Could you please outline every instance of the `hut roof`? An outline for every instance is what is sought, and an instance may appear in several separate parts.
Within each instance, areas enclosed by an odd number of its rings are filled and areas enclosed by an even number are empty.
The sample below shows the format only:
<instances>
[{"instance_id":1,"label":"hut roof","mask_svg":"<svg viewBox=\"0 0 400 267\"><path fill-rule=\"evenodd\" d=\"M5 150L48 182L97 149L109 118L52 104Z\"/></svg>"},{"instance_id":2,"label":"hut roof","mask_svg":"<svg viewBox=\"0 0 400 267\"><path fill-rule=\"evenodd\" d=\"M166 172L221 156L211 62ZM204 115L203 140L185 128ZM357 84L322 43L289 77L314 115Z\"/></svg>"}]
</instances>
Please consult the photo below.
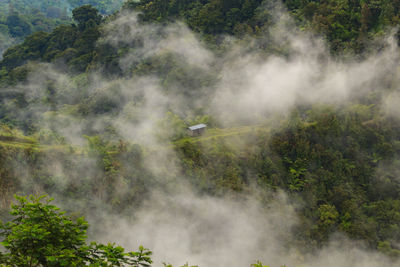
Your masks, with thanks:
<instances>
[{"instance_id":1,"label":"hut roof","mask_svg":"<svg viewBox=\"0 0 400 267\"><path fill-rule=\"evenodd\" d=\"M188 127L188 129L192 131L203 128L207 127L207 125L205 124L199 124L192 126Z\"/></svg>"}]
</instances>

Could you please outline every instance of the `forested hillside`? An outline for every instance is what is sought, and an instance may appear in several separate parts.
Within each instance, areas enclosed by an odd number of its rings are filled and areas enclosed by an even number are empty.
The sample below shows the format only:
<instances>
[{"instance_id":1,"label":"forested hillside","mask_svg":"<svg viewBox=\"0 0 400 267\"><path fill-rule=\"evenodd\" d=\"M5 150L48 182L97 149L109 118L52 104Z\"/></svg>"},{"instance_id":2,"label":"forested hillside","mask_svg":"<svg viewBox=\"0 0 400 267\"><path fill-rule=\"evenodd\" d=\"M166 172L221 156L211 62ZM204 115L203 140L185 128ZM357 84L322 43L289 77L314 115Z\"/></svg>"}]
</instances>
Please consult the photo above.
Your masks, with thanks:
<instances>
[{"instance_id":1,"label":"forested hillside","mask_svg":"<svg viewBox=\"0 0 400 267\"><path fill-rule=\"evenodd\" d=\"M57 1L60 16L51 16L51 1L34 1L30 3L50 21L59 23L40 30L32 28L24 41L6 50L0 63L0 210L4 222L20 216L26 219L0 225L8 252L0 255L0 263L16 266L25 259L25 243L17 243L18 229L35 229L42 249L32 257L40 267L52 263L96 265L95 256L101 255L102 264L137 266L151 264L150 253L141 246L139 252L124 253L121 247L96 243L85 246L87 223L78 217L85 216L90 224L89 239L105 243L117 242L131 251L142 245L154 252L152 259L156 265L177 266L188 261L203 266L247 266L262 267L260 260L273 266L397 266L400 262L400 71L399 27L400 1L384 1L328 0L324 1L226 0L145 0L124 2L120 11L112 1ZM46 238L48 232L61 235L58 229L64 225L80 230L78 234L64 237L73 239L70 247ZM37 197L17 198L19 203L8 213L14 195L50 195L56 204L69 213L67 218ZM22 0L14 3L13 12L1 11L0 26L13 14L22 20L28 17ZM208 125L205 134L194 138L188 135L186 127L200 123ZM36 230L31 223L44 215L51 217L54 227L40 224Z\"/></svg>"},{"instance_id":2,"label":"forested hillside","mask_svg":"<svg viewBox=\"0 0 400 267\"><path fill-rule=\"evenodd\" d=\"M0 55L9 47L14 44L20 43L26 37L34 32L43 31L48 32L53 30L54 28L63 24L72 24L71 13L74 8L87 4L91 4L97 8L101 14L106 15L118 11L122 4L122 0L106 0L102 1L82 0L53 0L49 1L39 0L5 0L0 2Z\"/></svg>"}]
</instances>

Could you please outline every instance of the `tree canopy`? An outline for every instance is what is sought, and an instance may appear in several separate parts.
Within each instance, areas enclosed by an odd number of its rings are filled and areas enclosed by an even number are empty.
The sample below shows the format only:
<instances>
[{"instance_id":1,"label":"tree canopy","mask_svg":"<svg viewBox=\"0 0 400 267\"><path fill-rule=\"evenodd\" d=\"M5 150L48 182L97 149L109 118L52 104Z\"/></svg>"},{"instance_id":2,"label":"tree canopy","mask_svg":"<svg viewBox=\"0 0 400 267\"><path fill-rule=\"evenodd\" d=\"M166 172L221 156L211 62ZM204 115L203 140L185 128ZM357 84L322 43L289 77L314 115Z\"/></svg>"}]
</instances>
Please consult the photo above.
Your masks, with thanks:
<instances>
[{"instance_id":1,"label":"tree canopy","mask_svg":"<svg viewBox=\"0 0 400 267\"><path fill-rule=\"evenodd\" d=\"M86 245L86 232L89 224L81 217L74 220L61 211L55 206L50 204L52 199L45 196L36 197L32 195L28 197L22 197L16 196L17 203L13 205L10 213L13 217L11 221L0 224L0 233L3 239L1 243L7 252L0 252L0 264L4 264L7 266L78 266L122 266L126 264L130 266L145 267L150 266L151 262L151 252L139 246L139 252L125 252L122 247L111 244L104 245L94 242Z\"/></svg>"},{"instance_id":2,"label":"tree canopy","mask_svg":"<svg viewBox=\"0 0 400 267\"><path fill-rule=\"evenodd\" d=\"M8 48L0 62L0 194L0 205L8 202L14 192L32 193L34 186L47 193L53 193L63 199L79 199L89 207L93 196L118 215L139 207L154 188L164 188L163 181L175 181L181 177L200 194L219 196L253 193L254 186L262 192L284 191L292 201L301 201L295 212L299 219L293 243L306 254L328 243L333 233L339 232L393 258L400 257L400 185L399 181L400 125L398 109L389 112L386 101L397 107L399 80L397 57L399 48L395 46L387 53L387 42L375 40L393 31L400 22L400 1L310 0L285 0L281 5L269 0L154 0L126 1L122 12L109 16L98 6L111 5L110 1L70 0L71 5L85 4L70 11L72 18L64 18L63 13L47 6L46 16L39 10L30 17L16 9L0 17L0 50L5 36L24 39L18 44ZM147 249L128 253L116 245L86 244L87 223L81 218L72 219L41 197L18 197L11 214L16 219L2 225L3 244L7 251L1 254L4 264L50 266L60 259L67 265L94 264L100 259L107 264L113 260L134 261L138 255L149 256ZM229 63L243 62L231 59L242 56L253 63L283 63L286 67L298 62L297 71L311 59L313 73L302 90L306 93L311 80L329 88L333 95L337 91L349 95L342 104L318 103L318 96L302 99L303 91L295 91L294 103L285 114L256 113L249 121L240 120L232 127L220 118L213 98L236 84ZM287 46L287 35L278 46L272 34L277 28L277 15L273 13L285 12L296 32L307 32L306 37L317 36L327 42L327 50L307 44L293 52ZM360 76L377 72L378 67L385 67L385 74L379 74L379 79L358 84L360 77L342 78L349 65ZM208 123L210 136L191 138L186 135L187 125ZM155 172L149 168L159 163L158 153L163 154L173 168ZM247 69L247 62L240 66L239 79L256 68ZM155 145L142 141L142 136L154 138ZM284 79L291 80L293 73L283 71ZM394 32L391 36L395 41L400 35ZM270 86L279 93L279 84ZM123 36L112 38L114 31ZM391 62L386 66L380 62Z\"/></svg>"}]
</instances>

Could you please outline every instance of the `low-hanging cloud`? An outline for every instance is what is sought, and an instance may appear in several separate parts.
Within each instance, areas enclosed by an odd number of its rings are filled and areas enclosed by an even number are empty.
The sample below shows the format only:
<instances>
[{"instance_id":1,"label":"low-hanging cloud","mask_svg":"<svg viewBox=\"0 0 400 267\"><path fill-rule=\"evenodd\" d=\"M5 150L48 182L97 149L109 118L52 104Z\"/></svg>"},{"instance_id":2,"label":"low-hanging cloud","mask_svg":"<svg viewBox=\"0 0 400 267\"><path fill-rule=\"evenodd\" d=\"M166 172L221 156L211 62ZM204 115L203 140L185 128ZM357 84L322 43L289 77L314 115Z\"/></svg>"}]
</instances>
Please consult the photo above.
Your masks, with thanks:
<instances>
[{"instance_id":1,"label":"low-hanging cloud","mask_svg":"<svg viewBox=\"0 0 400 267\"><path fill-rule=\"evenodd\" d=\"M133 221L125 220L110 220L102 239L108 241L116 238L123 245L133 249L141 244L154 250L154 263L169 262L175 265L182 264L187 261L200 266L248 266L257 259L283 264L286 260L284 256L284 243L289 239L291 228L296 222L296 218L293 208L286 203L287 200L283 194L279 195L266 207L262 207L259 202L252 198L237 199L220 198L194 195L188 187L182 192L175 192L169 196L163 192L153 192L152 196L135 215L137 219Z\"/></svg>"},{"instance_id":2,"label":"low-hanging cloud","mask_svg":"<svg viewBox=\"0 0 400 267\"><path fill-rule=\"evenodd\" d=\"M326 56L330 52L325 48L321 48L318 42L310 41L301 36L295 35L289 32L288 36L289 44L295 44L288 49L294 54L287 57L271 55L264 60L259 60L260 56L252 53L234 57L222 70L220 84L218 84L212 104L216 114L222 121L252 121L270 115L288 112L296 106L305 104L324 103L334 105L339 105L352 100L356 102L359 97L364 96L374 90L381 89L386 85L387 76L397 76L399 52L393 38L387 38L387 49L381 52L370 56L363 60L355 60L343 62Z\"/></svg>"},{"instance_id":3,"label":"low-hanging cloud","mask_svg":"<svg viewBox=\"0 0 400 267\"><path fill-rule=\"evenodd\" d=\"M397 263L376 252L371 251L343 237L333 237L330 243L313 254L302 255L293 243L295 239L293 228L297 223L296 207L283 192L271 194L269 203L263 202L255 196L233 196L215 197L198 195L190 186L185 185L179 169L177 156L169 143L159 139L159 122L169 110L183 116L190 113L186 104L190 100L183 94L177 94L185 89L175 84L177 90L172 93L166 89L161 78L155 74L132 76L130 71L144 59L170 53L187 64L216 77L207 90L208 96L197 100L196 107L202 107L203 113L215 117L221 125L238 124L257 124L267 116L286 114L298 105L320 103L340 105L348 101L356 101L359 97L388 84L387 79L398 80L398 48L392 38L387 39L386 48L363 59L343 60L330 57L328 50L323 41L307 33L292 30L292 25L287 16L276 20L276 25L266 36L274 45L282 45L286 51L280 55L271 55L258 48L256 41L243 42L226 37L227 53L218 54L205 46L189 28L179 21L165 26L138 23L137 13L120 13L117 18L104 27L104 34L100 42L109 44L116 48L129 48L118 64L125 74L125 78L109 78L97 73L74 77L58 70L50 64L41 64L29 77L26 83L16 86L15 90L25 92L30 104L25 110L9 104L19 118L34 117L38 128L43 130L50 129L63 136L68 144L83 145L88 141L83 136L84 132L105 133L111 126L115 135L123 140L141 145L149 150L144 166L153 175L158 187L150 193L143 205L131 213L132 218L121 218L104 211L102 220L92 220L95 229L104 228L94 234L106 241L114 241L132 250L141 244L153 250L155 263L170 262L176 265L188 262L202 266L248 266L257 259L274 266L383 266L393 266ZM114 105L110 112L83 115L76 111L75 105L83 98L105 100ZM54 158L47 168L57 182L70 174L60 159ZM95 159L88 156L87 163L79 159L84 179L96 179L97 170ZM400 114L395 102L400 96L395 92L384 97L383 105L390 114ZM50 110L46 103L49 87L57 88L55 107ZM93 197L92 214L100 212L105 203L97 203L101 197ZM62 181L57 190L62 191L67 182ZM180 190L168 190L182 183ZM70 201L60 205L71 205Z\"/></svg>"},{"instance_id":4,"label":"low-hanging cloud","mask_svg":"<svg viewBox=\"0 0 400 267\"><path fill-rule=\"evenodd\" d=\"M182 192L176 191L170 195L156 190L145 204L135 213L134 219L127 219L115 218L105 215L107 219L98 238L106 242L118 240L120 244L129 249L134 249L140 245L151 248L154 254L153 259L156 267L164 261L178 267L186 262L194 265L203 266L229 266L238 267L249 266L259 260L270 266L321 266L332 267L336 266L353 267L395 266L400 263L368 249L361 243L357 243L339 235L333 237L329 243L312 254L304 254L301 248L293 246L295 238L294 226L299 222L295 211L296 207L290 203L285 193L270 193L268 204L262 204L255 196L227 197L222 198L197 195L191 191L189 187L184 187Z\"/></svg>"}]
</instances>

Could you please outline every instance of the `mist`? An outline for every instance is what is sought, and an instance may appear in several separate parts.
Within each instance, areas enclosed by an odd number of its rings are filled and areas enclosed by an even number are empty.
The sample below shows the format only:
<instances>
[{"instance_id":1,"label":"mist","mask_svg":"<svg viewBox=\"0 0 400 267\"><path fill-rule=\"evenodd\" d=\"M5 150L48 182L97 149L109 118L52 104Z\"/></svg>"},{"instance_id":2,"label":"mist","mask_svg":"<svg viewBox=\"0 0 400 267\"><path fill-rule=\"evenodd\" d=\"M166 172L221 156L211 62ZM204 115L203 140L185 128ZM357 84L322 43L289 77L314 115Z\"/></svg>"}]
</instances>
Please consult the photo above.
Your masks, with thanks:
<instances>
[{"instance_id":1,"label":"mist","mask_svg":"<svg viewBox=\"0 0 400 267\"><path fill-rule=\"evenodd\" d=\"M50 188L35 188L33 176L24 164L12 162L11 167L18 175L25 191L51 194L60 206L69 210L80 207L93 227L91 238L116 243L134 251L140 244L152 250L155 267L164 262L179 266L186 263L202 266L248 266L258 260L271 266L395 266L400 264L378 252L369 250L366 244L353 240L342 233L333 234L327 245L311 253L304 254L303 248L297 243L295 229L299 222L298 211L302 206L283 191L261 193L251 184L245 192L209 196L200 192L189 184L181 169L179 157L169 141L161 137L172 135L175 129L159 127L170 111L186 122L205 114L210 115L221 128L239 125L260 125L269 119L287 116L298 106L305 105L327 104L339 109L346 104L357 103L369 95L379 90L384 92L381 100L382 111L389 116L399 116L399 49L390 34L382 43L384 48L361 59L339 59L329 56L329 50L323 39L306 32L294 30L293 24L279 5L273 30L264 33L265 40L276 46L284 46L286 50L282 55L265 53L251 36L245 37L245 41L226 36L223 42L226 51L222 53L209 47L181 21L166 25L140 24L136 13L120 13L116 19L104 26L100 44L108 44L115 48L128 48L118 64L126 78L105 76L99 70L86 76L67 74L60 66L46 63L37 64L25 82L8 89L26 93L30 106L21 110L16 103L9 103L8 108L19 120L31 119L44 137L49 130L58 138L43 140L43 144L66 144L76 151L88 146L90 132L113 141L121 140L142 146L144 150L143 167L149 175L143 183L151 183L154 188L145 194L139 207L126 207L123 216L117 216L103 200L103 196L109 194L109 199L127 193L126 181L121 179L110 194L106 189L82 202L57 196L69 182L63 178L82 179L81 184L98 179L98 154L80 153L68 159L69 165L65 165L65 155L47 151L47 170L57 186ZM194 89L190 94L185 92L185 82L160 63L162 71L142 74L137 69L142 60L168 56L195 74L189 79ZM112 104L109 112L81 115L74 106L83 98L99 99ZM45 101L50 87L58 89L53 107L49 107ZM249 144L237 142L236 147L239 151ZM198 82L197 77L204 77L205 82Z\"/></svg>"},{"instance_id":2,"label":"mist","mask_svg":"<svg viewBox=\"0 0 400 267\"><path fill-rule=\"evenodd\" d=\"M102 232L98 237L105 242L115 240L125 247L133 249L139 245L152 248L155 266L162 262L180 266L186 263L201 266L249 266L259 260L270 266L352 266L397 266L400 262L396 262L379 253L369 250L365 244L353 241L341 234L333 235L327 245L312 253L305 254L302 247L295 247L295 233L294 228L298 222L295 210L297 205L291 202L283 192L274 193L268 196L268 204L261 205L261 201L256 195L248 196L219 198L194 194L189 188L185 189L172 195L157 191L153 192L152 196L135 214L135 219L121 219L108 216Z\"/></svg>"}]
</instances>

